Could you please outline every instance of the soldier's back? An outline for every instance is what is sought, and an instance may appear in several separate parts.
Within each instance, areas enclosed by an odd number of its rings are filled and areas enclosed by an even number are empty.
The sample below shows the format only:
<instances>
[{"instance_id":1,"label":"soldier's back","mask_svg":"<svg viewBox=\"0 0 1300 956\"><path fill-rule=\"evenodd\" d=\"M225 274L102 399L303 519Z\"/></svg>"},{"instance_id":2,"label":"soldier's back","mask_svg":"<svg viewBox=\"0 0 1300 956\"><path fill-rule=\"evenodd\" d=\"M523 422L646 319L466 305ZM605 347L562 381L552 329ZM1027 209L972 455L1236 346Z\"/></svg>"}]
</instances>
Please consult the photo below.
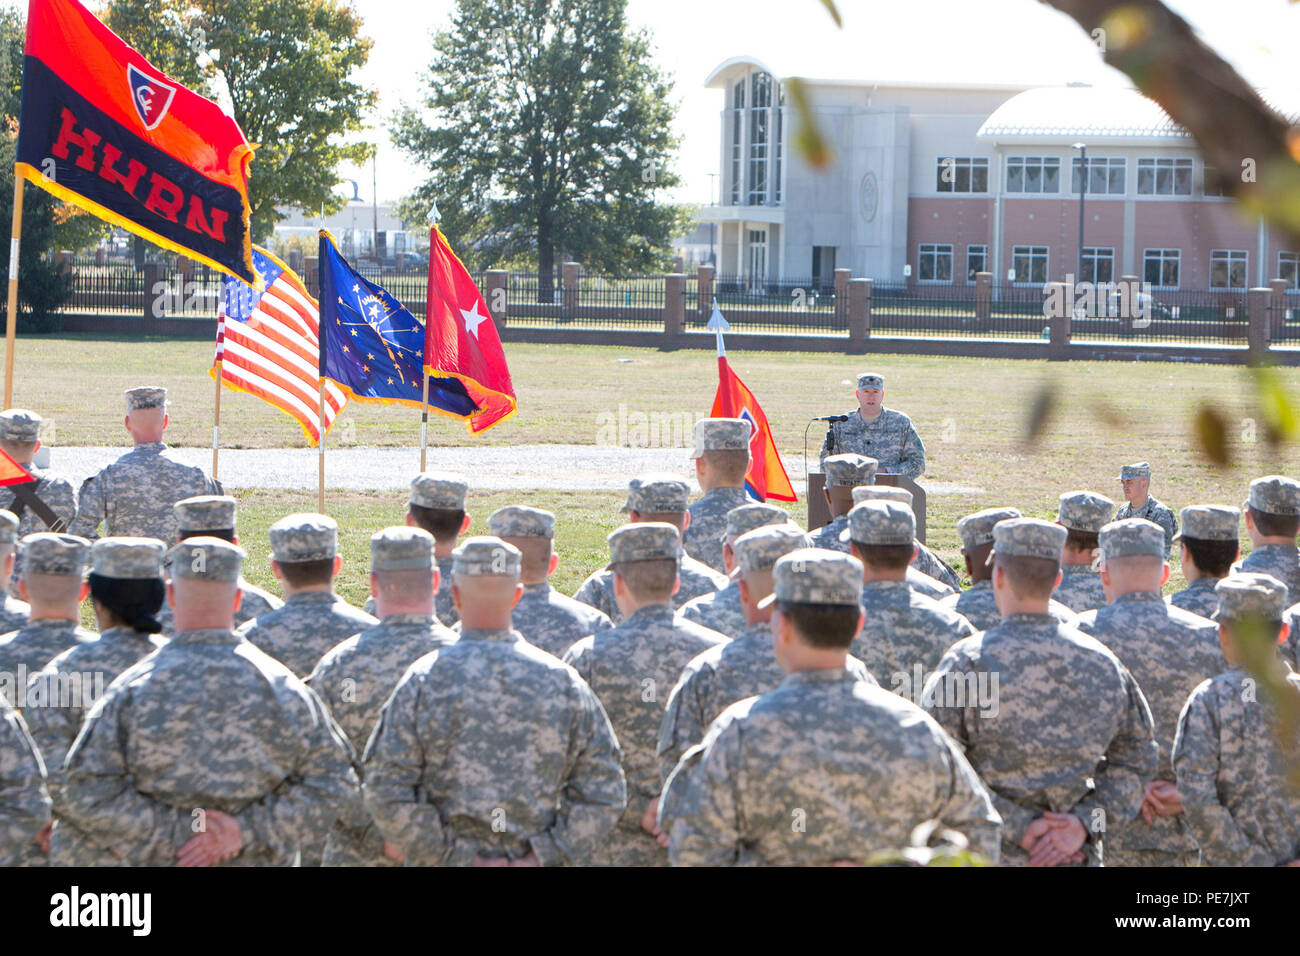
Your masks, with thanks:
<instances>
[{"instance_id":1,"label":"soldier's back","mask_svg":"<svg viewBox=\"0 0 1300 956\"><path fill-rule=\"evenodd\" d=\"M614 625L606 614L589 605L559 593L546 582L526 586L512 613L513 626L530 643L557 657L562 657L574 643L590 635L610 629Z\"/></svg>"},{"instance_id":2,"label":"soldier's back","mask_svg":"<svg viewBox=\"0 0 1300 956\"><path fill-rule=\"evenodd\" d=\"M1216 579L1202 577L1198 579L1183 589L1170 595L1165 600L1171 605L1208 619L1218 612L1219 600L1215 589Z\"/></svg>"},{"instance_id":3,"label":"soldier's back","mask_svg":"<svg viewBox=\"0 0 1300 956\"><path fill-rule=\"evenodd\" d=\"M997 607L990 578L973 584L969 589L940 599L940 604L964 616L977 631L986 630L1001 621L1001 613ZM1056 619L1068 624L1074 622L1076 615L1067 607L1054 599L1049 601L1049 613Z\"/></svg>"},{"instance_id":4,"label":"soldier's back","mask_svg":"<svg viewBox=\"0 0 1300 956\"><path fill-rule=\"evenodd\" d=\"M1254 549L1234 566L1234 570L1269 574L1286 584L1292 596L1300 595L1300 549L1293 545L1266 545Z\"/></svg>"},{"instance_id":5,"label":"soldier's back","mask_svg":"<svg viewBox=\"0 0 1300 956\"><path fill-rule=\"evenodd\" d=\"M190 497L223 493L220 483L208 476L201 467L187 465L177 460L165 444L158 442L138 445L84 481L80 491L78 513L71 532L92 539L97 537L100 521L104 526L103 536L130 536L158 538L169 544L176 539L178 530L173 508L177 502Z\"/></svg>"},{"instance_id":6,"label":"soldier's back","mask_svg":"<svg viewBox=\"0 0 1300 956\"><path fill-rule=\"evenodd\" d=\"M370 615L354 607L337 595L329 592L306 592L293 595L279 607L262 612L238 628L240 635L286 666L301 678L309 675L324 655L345 639L376 625L378 621Z\"/></svg>"},{"instance_id":7,"label":"soldier's back","mask_svg":"<svg viewBox=\"0 0 1300 956\"><path fill-rule=\"evenodd\" d=\"M844 514L833 518L830 523L810 532L811 546L845 553L849 553L849 543L841 540L840 535L848 526L848 515Z\"/></svg>"},{"instance_id":8,"label":"soldier's back","mask_svg":"<svg viewBox=\"0 0 1300 956\"><path fill-rule=\"evenodd\" d=\"M695 502L688 507L690 521L682 537L683 547L686 554L719 573L723 572L722 539L726 529L726 515L735 508L755 502L743 488L719 487L706 492Z\"/></svg>"},{"instance_id":9,"label":"soldier's back","mask_svg":"<svg viewBox=\"0 0 1300 956\"><path fill-rule=\"evenodd\" d=\"M50 803L45 786L42 760L20 714L0 699L0 805L6 809L0 816L0 866L44 866L48 861L35 842L35 837L50 817Z\"/></svg>"},{"instance_id":10,"label":"soldier's back","mask_svg":"<svg viewBox=\"0 0 1300 956\"><path fill-rule=\"evenodd\" d=\"M850 648L850 653L862 661L881 686L897 686L896 674L911 678L917 665L925 675L933 670L948 649L959 640L975 633L976 628L961 614L912 589L907 582L879 581L865 583L862 593L865 616L862 630Z\"/></svg>"},{"instance_id":11,"label":"soldier's back","mask_svg":"<svg viewBox=\"0 0 1300 956\"><path fill-rule=\"evenodd\" d=\"M1052 598L1064 605L1077 614L1086 611L1105 606L1107 602L1099 573L1087 565L1061 565L1062 580L1052 594Z\"/></svg>"},{"instance_id":12,"label":"soldier's back","mask_svg":"<svg viewBox=\"0 0 1300 956\"><path fill-rule=\"evenodd\" d=\"M732 638L738 636L746 627L743 606L740 598L739 587L737 581L730 581L723 589L694 599L683 605L677 613L679 617Z\"/></svg>"},{"instance_id":13,"label":"soldier's back","mask_svg":"<svg viewBox=\"0 0 1300 956\"><path fill-rule=\"evenodd\" d=\"M77 493L71 481L59 473L27 465L24 469L40 482L32 490L64 524L65 530L74 520L77 513ZM19 515L19 525L16 536L19 540L29 534L52 530L38 514L16 497L11 487L0 485L0 509L8 510ZM16 561L11 587L15 587L20 575L20 561Z\"/></svg>"},{"instance_id":14,"label":"soldier's back","mask_svg":"<svg viewBox=\"0 0 1300 956\"><path fill-rule=\"evenodd\" d=\"M19 694L29 678L44 668L54 657L75 646L95 641L98 635L83 628L75 621L45 618L29 622L14 632L0 637L0 672L12 675L21 675L21 684L16 684L15 689Z\"/></svg>"},{"instance_id":15,"label":"soldier's back","mask_svg":"<svg viewBox=\"0 0 1300 956\"><path fill-rule=\"evenodd\" d=\"M720 590L728 584L728 578L686 555L682 555L679 564L679 588L671 599L674 609L679 609L691 600ZM607 616L614 625L624 620L614 596L613 570L602 569L592 573L574 595L574 599L597 609Z\"/></svg>"},{"instance_id":16,"label":"soldier's back","mask_svg":"<svg viewBox=\"0 0 1300 956\"><path fill-rule=\"evenodd\" d=\"M28 621L30 613L30 606L25 602L19 600L8 594L0 593L0 636L22 628Z\"/></svg>"}]
</instances>

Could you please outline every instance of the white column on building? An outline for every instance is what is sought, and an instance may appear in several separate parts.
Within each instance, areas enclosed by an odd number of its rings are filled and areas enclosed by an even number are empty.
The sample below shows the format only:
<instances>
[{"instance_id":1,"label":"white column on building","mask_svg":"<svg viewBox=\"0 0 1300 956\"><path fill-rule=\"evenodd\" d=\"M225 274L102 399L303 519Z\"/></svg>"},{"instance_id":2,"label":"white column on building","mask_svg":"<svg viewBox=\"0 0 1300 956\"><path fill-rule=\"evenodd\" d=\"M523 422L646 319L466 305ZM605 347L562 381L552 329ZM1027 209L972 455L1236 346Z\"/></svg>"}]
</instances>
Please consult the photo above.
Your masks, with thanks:
<instances>
[{"instance_id":1,"label":"white column on building","mask_svg":"<svg viewBox=\"0 0 1300 956\"><path fill-rule=\"evenodd\" d=\"M1257 285L1261 287L1266 285L1268 281L1267 271L1268 241L1268 230L1265 220L1261 217L1258 221L1257 262Z\"/></svg>"}]
</instances>

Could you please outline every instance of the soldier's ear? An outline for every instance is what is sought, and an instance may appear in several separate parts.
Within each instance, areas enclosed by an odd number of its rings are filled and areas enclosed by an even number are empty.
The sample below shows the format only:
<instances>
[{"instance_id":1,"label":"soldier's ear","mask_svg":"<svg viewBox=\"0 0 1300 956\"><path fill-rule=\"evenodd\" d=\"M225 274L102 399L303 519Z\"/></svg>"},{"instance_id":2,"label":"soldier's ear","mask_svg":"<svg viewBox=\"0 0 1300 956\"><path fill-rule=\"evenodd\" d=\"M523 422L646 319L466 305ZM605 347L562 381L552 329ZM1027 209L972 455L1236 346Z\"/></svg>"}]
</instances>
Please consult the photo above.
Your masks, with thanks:
<instances>
[{"instance_id":1,"label":"soldier's ear","mask_svg":"<svg viewBox=\"0 0 1300 956\"><path fill-rule=\"evenodd\" d=\"M1163 571L1161 581L1162 586L1168 581L1171 574L1171 567L1168 561L1163 562Z\"/></svg>"},{"instance_id":2,"label":"soldier's ear","mask_svg":"<svg viewBox=\"0 0 1300 956\"><path fill-rule=\"evenodd\" d=\"M341 554L336 554L334 558L333 569L333 576L336 577L341 573L342 563L342 558Z\"/></svg>"},{"instance_id":3,"label":"soldier's ear","mask_svg":"<svg viewBox=\"0 0 1300 956\"><path fill-rule=\"evenodd\" d=\"M1281 625L1279 632L1277 643L1280 645L1284 644L1291 631L1290 625L1284 621Z\"/></svg>"},{"instance_id":4,"label":"soldier's ear","mask_svg":"<svg viewBox=\"0 0 1300 956\"><path fill-rule=\"evenodd\" d=\"M670 596L677 594L680 588L680 576L676 576L674 582L674 583Z\"/></svg>"},{"instance_id":5,"label":"soldier's ear","mask_svg":"<svg viewBox=\"0 0 1300 956\"><path fill-rule=\"evenodd\" d=\"M83 581L80 587L79 592L78 603L84 601L90 593L90 586L88 581Z\"/></svg>"},{"instance_id":6,"label":"soldier's ear","mask_svg":"<svg viewBox=\"0 0 1300 956\"><path fill-rule=\"evenodd\" d=\"M558 554L553 551L550 557L548 564L547 577L554 573L559 565L560 559Z\"/></svg>"},{"instance_id":7,"label":"soldier's ear","mask_svg":"<svg viewBox=\"0 0 1300 956\"><path fill-rule=\"evenodd\" d=\"M29 602L29 597L25 580L19 578L17 589L21 599Z\"/></svg>"},{"instance_id":8,"label":"soldier's ear","mask_svg":"<svg viewBox=\"0 0 1300 956\"><path fill-rule=\"evenodd\" d=\"M690 524L691 518L690 511L683 512L683 522L681 530L683 534Z\"/></svg>"},{"instance_id":9,"label":"soldier's ear","mask_svg":"<svg viewBox=\"0 0 1300 956\"><path fill-rule=\"evenodd\" d=\"M467 512L463 520L458 534L464 534L468 529L472 521L472 516Z\"/></svg>"},{"instance_id":10,"label":"soldier's ear","mask_svg":"<svg viewBox=\"0 0 1300 956\"><path fill-rule=\"evenodd\" d=\"M516 581L513 598L511 604L512 609L515 607L521 598L523 593L523 585Z\"/></svg>"}]
</instances>

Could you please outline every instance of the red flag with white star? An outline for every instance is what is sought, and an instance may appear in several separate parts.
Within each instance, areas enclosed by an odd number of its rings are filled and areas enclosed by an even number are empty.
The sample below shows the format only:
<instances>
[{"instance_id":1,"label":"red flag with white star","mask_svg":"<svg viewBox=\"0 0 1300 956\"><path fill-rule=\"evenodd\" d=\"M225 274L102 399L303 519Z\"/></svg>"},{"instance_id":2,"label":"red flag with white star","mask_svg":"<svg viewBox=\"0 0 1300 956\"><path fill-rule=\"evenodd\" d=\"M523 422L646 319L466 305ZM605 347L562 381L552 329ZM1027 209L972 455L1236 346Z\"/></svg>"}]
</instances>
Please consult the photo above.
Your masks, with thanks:
<instances>
[{"instance_id":1,"label":"red flag with white star","mask_svg":"<svg viewBox=\"0 0 1300 956\"><path fill-rule=\"evenodd\" d=\"M495 325L483 298L464 265L451 250L444 235L436 226L431 230L424 351L424 367L434 377L454 377L460 381L479 409L465 420L471 435L482 432L516 413L517 403L504 351Z\"/></svg>"}]
</instances>

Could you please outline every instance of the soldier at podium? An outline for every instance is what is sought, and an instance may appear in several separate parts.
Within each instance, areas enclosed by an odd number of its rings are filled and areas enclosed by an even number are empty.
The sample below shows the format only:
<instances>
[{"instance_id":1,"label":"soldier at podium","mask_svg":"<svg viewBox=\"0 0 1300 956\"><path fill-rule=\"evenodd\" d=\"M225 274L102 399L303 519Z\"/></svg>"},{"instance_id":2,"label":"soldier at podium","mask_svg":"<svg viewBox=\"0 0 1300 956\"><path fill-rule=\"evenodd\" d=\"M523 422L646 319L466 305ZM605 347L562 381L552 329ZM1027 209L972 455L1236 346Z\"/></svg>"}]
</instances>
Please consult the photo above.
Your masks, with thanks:
<instances>
[{"instance_id":1,"label":"soldier at podium","mask_svg":"<svg viewBox=\"0 0 1300 956\"><path fill-rule=\"evenodd\" d=\"M872 373L858 375L856 393L858 407L846 416L845 420L831 423L830 431L820 450L819 462L834 454L854 453L877 459L879 474L902 475L916 480L924 473L926 464L924 445L907 414L883 406L884 376Z\"/></svg>"}]
</instances>

